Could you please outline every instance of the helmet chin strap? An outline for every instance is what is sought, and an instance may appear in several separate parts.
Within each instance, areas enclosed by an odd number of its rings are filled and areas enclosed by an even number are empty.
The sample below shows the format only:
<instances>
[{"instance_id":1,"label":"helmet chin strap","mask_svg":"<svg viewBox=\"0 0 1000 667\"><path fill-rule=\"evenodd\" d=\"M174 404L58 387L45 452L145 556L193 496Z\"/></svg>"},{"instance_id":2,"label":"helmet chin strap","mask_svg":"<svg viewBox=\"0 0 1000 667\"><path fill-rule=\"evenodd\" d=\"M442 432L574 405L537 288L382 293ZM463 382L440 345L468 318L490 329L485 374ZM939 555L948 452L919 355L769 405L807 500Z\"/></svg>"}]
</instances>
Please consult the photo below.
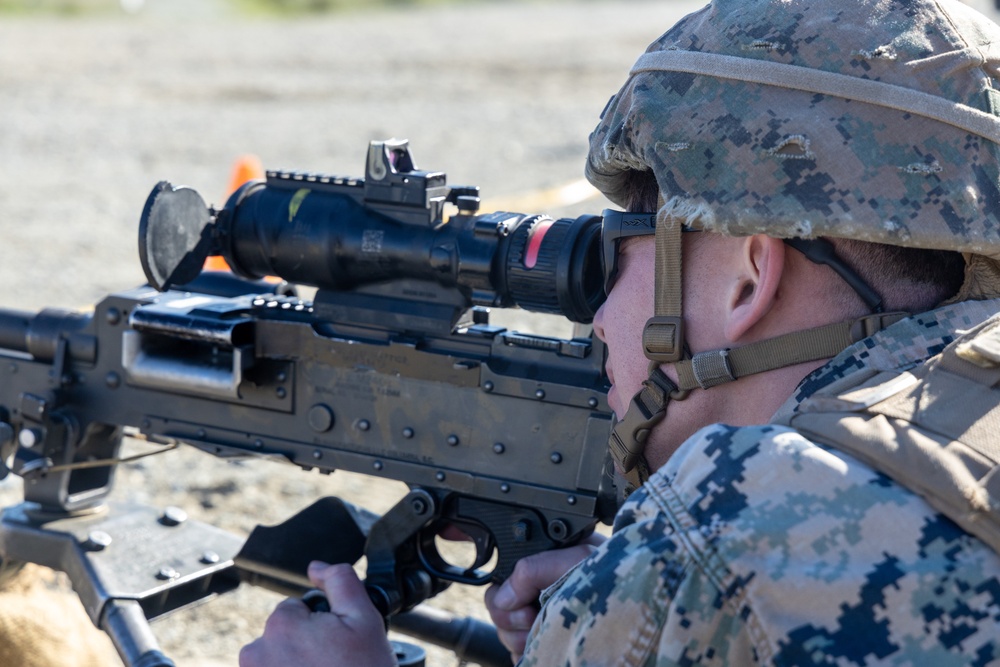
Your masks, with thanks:
<instances>
[{"instance_id":1,"label":"helmet chin strap","mask_svg":"<svg viewBox=\"0 0 1000 667\"><path fill-rule=\"evenodd\" d=\"M683 400L689 392L681 389L660 369L660 363L680 361L684 355L684 343L682 309L682 293L681 220L668 214L660 196L655 236L655 263L654 316L646 322L643 333L643 352L649 360L649 378L644 382L641 390L634 395L624 417L614 424L609 440L609 448L618 468L623 474L627 483L624 492L626 496L643 484L651 474L644 452L651 429L665 417L670 399Z\"/></svg>"},{"instance_id":2,"label":"helmet chin strap","mask_svg":"<svg viewBox=\"0 0 1000 667\"><path fill-rule=\"evenodd\" d=\"M665 418L668 403L672 399L681 400L686 397L687 392L679 390L678 386L664 374L657 364L653 361L649 379L643 382L643 388L633 396L625 416L614 424L609 439L609 447L617 468L622 474L626 482L624 497L629 495L649 479L651 472L644 454L647 439L652 428Z\"/></svg>"},{"instance_id":3,"label":"helmet chin strap","mask_svg":"<svg viewBox=\"0 0 1000 667\"><path fill-rule=\"evenodd\" d=\"M643 333L643 352L650 361L649 377L632 399L624 417L614 424L609 440L609 448L618 468L627 482L626 496L648 480L651 471L644 452L651 431L665 416L670 400L683 400L695 389L707 389L742 377L806 362L832 358L849 346L908 316L905 312L878 313L851 320L785 334L739 347L708 351L692 355L686 352L682 314L682 279L681 246L682 220L668 213L661 198L655 234L655 291L654 316L647 321ZM679 379L675 383L659 367L664 363L672 363Z\"/></svg>"}]
</instances>

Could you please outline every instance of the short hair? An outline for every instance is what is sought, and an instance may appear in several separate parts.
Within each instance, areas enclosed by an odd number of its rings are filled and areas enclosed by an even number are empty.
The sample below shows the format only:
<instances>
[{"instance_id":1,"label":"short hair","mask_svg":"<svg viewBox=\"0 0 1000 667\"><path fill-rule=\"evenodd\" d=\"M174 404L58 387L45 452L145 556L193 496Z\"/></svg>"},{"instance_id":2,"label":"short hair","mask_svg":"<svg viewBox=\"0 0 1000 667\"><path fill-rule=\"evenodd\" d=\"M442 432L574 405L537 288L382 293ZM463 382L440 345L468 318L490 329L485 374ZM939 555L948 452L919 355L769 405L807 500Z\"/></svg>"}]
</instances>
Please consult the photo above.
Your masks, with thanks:
<instances>
[{"instance_id":1,"label":"short hair","mask_svg":"<svg viewBox=\"0 0 1000 667\"><path fill-rule=\"evenodd\" d=\"M962 254L954 251L906 247L848 239L831 239L838 255L871 286L882 296L884 310L891 311L922 312L935 307L958 292L964 280L965 270L965 260Z\"/></svg>"},{"instance_id":2,"label":"short hair","mask_svg":"<svg viewBox=\"0 0 1000 667\"><path fill-rule=\"evenodd\" d=\"M882 297L884 310L916 313L931 309L958 292L964 280L965 260L961 253L954 251L905 247L843 238L832 238L832 242L839 257ZM624 192L628 209L632 211L654 212L658 209L659 189L652 170L631 170L626 176Z\"/></svg>"}]
</instances>

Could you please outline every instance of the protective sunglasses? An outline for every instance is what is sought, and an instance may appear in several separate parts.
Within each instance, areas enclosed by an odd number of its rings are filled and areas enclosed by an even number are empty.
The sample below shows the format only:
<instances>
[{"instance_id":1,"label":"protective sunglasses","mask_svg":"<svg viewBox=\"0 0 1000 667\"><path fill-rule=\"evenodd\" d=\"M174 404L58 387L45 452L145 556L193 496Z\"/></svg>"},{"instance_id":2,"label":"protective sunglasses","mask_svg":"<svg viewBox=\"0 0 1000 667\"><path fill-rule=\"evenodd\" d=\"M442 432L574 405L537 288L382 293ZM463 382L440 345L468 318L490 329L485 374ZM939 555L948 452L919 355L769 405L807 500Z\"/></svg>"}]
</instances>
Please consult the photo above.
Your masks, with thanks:
<instances>
[{"instance_id":1,"label":"protective sunglasses","mask_svg":"<svg viewBox=\"0 0 1000 667\"><path fill-rule=\"evenodd\" d=\"M657 214L628 212L606 209L602 212L603 218L601 243L602 249L601 261L604 279L605 294L609 294L614 283L618 269L618 251L621 240L629 237L655 234ZM883 312L882 297L837 255L831 242L823 238L809 239L793 238L783 240L787 245L800 252L813 263L828 266L840 276L860 297L874 314ZM684 225L681 231L686 232L701 231Z\"/></svg>"},{"instance_id":2,"label":"protective sunglasses","mask_svg":"<svg viewBox=\"0 0 1000 667\"><path fill-rule=\"evenodd\" d=\"M609 294L617 275L619 247L622 240L630 237L655 234L657 213L644 213L626 212L609 209L605 209L602 214L603 218L602 233L602 251L601 260L604 279L605 294ZM684 225L681 231L688 232L700 231Z\"/></svg>"}]
</instances>

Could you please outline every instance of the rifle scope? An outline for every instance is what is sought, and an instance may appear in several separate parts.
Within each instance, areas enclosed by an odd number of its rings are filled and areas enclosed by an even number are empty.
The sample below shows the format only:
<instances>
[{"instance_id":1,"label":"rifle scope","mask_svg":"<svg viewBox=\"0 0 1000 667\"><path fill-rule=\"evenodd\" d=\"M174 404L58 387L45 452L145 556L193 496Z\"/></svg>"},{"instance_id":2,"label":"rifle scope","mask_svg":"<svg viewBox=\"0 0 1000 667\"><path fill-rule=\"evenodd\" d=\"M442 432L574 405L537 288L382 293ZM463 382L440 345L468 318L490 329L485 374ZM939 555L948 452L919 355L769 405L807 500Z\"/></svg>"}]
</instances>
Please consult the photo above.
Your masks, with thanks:
<instances>
[{"instance_id":1,"label":"rifle scope","mask_svg":"<svg viewBox=\"0 0 1000 667\"><path fill-rule=\"evenodd\" d=\"M277 276L295 284L311 285L326 291L343 292L374 284L425 280L459 292L467 306L520 307L530 311L560 314L575 322L589 323L604 298L600 265L600 215L555 220L547 216L500 212L478 215L479 188L447 185L445 173L416 170L406 141L371 142L364 180L295 172L268 171L266 181L252 181L235 192L220 211L209 209L196 191L160 182L148 198L140 225L140 258L149 283L161 290L194 280L208 255L222 255L236 274L248 278ZM459 212L444 221L444 205L453 204Z\"/></svg>"}]
</instances>

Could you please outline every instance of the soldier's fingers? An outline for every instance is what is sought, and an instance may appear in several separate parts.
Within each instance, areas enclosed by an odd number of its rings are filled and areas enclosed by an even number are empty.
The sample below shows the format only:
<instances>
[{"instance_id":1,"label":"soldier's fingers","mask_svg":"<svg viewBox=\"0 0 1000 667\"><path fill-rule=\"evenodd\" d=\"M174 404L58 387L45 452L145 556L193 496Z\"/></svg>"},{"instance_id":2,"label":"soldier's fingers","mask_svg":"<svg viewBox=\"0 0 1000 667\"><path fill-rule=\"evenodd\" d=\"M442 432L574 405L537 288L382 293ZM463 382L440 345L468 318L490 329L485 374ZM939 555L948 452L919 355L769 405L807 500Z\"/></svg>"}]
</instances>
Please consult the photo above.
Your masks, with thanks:
<instances>
[{"instance_id":1,"label":"soldier's fingers","mask_svg":"<svg viewBox=\"0 0 1000 667\"><path fill-rule=\"evenodd\" d=\"M512 574L501 586L492 598L492 602L500 611L512 611L521 607L537 604L540 592L554 583L568 571L595 550L594 546L587 544L581 544L573 547L543 552L526 557L517 562Z\"/></svg>"},{"instance_id":2,"label":"soldier's fingers","mask_svg":"<svg viewBox=\"0 0 1000 667\"><path fill-rule=\"evenodd\" d=\"M511 611L500 610L493 604L492 599L499 587L493 586L485 593L485 603L491 615L491 619L498 629L514 631L526 631L530 629L538 615L538 609L535 605L521 607Z\"/></svg>"},{"instance_id":3,"label":"soldier's fingers","mask_svg":"<svg viewBox=\"0 0 1000 667\"><path fill-rule=\"evenodd\" d=\"M315 561L309 564L308 575L311 581L325 592L330 606L330 612L341 617L346 621L354 620L362 623L382 625L382 618L370 600L363 584L349 564L340 564L330 565Z\"/></svg>"},{"instance_id":4,"label":"soldier's fingers","mask_svg":"<svg viewBox=\"0 0 1000 667\"><path fill-rule=\"evenodd\" d=\"M498 638L511 654L513 664L516 664L520 659L526 646L528 634L527 632L517 632L498 630Z\"/></svg>"},{"instance_id":5,"label":"soldier's fingers","mask_svg":"<svg viewBox=\"0 0 1000 667\"><path fill-rule=\"evenodd\" d=\"M264 634L269 635L277 634L283 636L293 631L310 613L308 607L298 599L289 598L279 602L265 623Z\"/></svg>"}]
</instances>

